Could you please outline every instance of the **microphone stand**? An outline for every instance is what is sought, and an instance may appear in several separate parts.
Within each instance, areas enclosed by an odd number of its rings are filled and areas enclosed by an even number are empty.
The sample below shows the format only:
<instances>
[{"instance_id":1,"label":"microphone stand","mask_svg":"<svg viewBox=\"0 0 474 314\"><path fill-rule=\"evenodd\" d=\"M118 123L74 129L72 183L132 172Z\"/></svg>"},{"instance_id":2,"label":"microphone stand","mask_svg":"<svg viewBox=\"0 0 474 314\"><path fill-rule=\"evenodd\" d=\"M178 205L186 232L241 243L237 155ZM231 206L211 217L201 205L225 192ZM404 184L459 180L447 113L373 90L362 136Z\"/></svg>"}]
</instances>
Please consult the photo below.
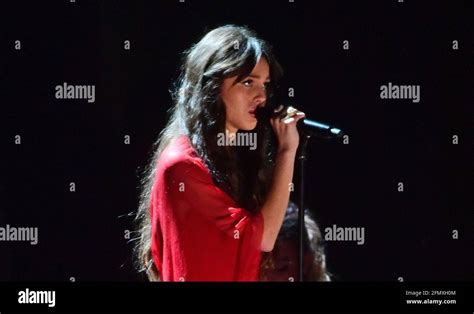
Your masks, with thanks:
<instances>
[{"instance_id":1,"label":"microphone stand","mask_svg":"<svg viewBox=\"0 0 474 314\"><path fill-rule=\"evenodd\" d=\"M305 119L301 119L302 123L307 126L314 128L315 126L317 131L304 131L300 132L300 140L298 157L300 168L300 188L299 203L298 218L299 240L299 278L300 282L304 282L304 247L305 223L304 219L305 207L304 203L305 199L305 164L307 160L307 146L309 139L313 136L324 139L332 139L341 137L344 133L343 131L337 128L333 127L310 120Z\"/></svg>"},{"instance_id":2,"label":"microphone stand","mask_svg":"<svg viewBox=\"0 0 474 314\"><path fill-rule=\"evenodd\" d=\"M306 150L307 144L311 136L306 134L301 134L302 140L300 143L300 148L299 152L298 157L300 168L300 188L299 203L298 218L299 240L299 281L302 282L304 281L304 229L305 227L304 214L305 182L305 164L307 157L307 152Z\"/></svg>"}]
</instances>

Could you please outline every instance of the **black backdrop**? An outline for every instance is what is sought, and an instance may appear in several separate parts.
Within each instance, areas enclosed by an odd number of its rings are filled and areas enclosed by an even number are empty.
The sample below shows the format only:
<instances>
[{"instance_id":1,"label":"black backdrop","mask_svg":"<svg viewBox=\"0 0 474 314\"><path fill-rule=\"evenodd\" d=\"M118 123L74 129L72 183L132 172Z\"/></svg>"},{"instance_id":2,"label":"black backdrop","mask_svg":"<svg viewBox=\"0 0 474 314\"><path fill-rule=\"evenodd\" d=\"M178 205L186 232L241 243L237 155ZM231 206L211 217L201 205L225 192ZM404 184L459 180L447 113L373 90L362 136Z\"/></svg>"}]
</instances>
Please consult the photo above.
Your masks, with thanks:
<instances>
[{"instance_id":1,"label":"black backdrop","mask_svg":"<svg viewBox=\"0 0 474 314\"><path fill-rule=\"evenodd\" d=\"M131 266L131 245L123 234L132 227L129 215L138 203L139 173L146 163L152 143L164 125L171 102L169 89L178 72L181 52L215 26L231 23L247 25L271 43L286 72L283 88L294 88L295 96L291 101L307 113L308 117L338 125L349 135L349 143L314 140L309 149L307 204L323 229L330 226L365 227L365 243L327 241L326 245L328 269L338 281L474 280L472 244L472 151L467 149L472 142L473 62L473 1L453 1L440 4L427 1L379 1L375 3L359 1L196 1L65 1L5 1L0 4L1 42L0 131L0 225L39 227L39 242L36 246L18 242L0 242L0 280L115 281L141 281ZM54 87L63 83L96 85L96 102L56 99ZM421 101L380 99L380 86L388 83L421 85ZM76 183L76 192L69 192L70 182ZM15 50L15 40L21 40L21 50ZM130 50L124 50L124 40L130 40ZM349 50L343 50L343 40L349 40ZM21 135L21 145L15 145L15 135ZM397 191L399 181L404 183L404 192ZM453 50L453 40L459 41L459 49ZM459 239L453 239L453 230L459 230ZM459 144L453 144L453 135L459 136ZM130 145L123 143L126 135L130 136Z\"/></svg>"}]
</instances>

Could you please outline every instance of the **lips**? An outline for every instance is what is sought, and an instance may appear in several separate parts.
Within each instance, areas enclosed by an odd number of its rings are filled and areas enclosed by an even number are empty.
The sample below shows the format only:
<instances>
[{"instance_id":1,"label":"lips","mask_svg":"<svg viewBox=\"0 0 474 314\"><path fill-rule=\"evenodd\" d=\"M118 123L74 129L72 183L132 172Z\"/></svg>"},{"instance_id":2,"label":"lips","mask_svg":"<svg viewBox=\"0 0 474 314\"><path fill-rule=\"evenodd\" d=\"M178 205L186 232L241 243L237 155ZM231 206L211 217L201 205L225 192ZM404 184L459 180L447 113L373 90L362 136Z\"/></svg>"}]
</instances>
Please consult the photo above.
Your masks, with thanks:
<instances>
[{"instance_id":1,"label":"lips","mask_svg":"<svg viewBox=\"0 0 474 314\"><path fill-rule=\"evenodd\" d=\"M256 115L256 108L252 108L252 109L248 111L250 115L252 115L254 118Z\"/></svg>"},{"instance_id":2,"label":"lips","mask_svg":"<svg viewBox=\"0 0 474 314\"><path fill-rule=\"evenodd\" d=\"M252 119L256 119L257 117L257 115L255 113L256 109L251 109L253 110L249 110L249 113L252 118Z\"/></svg>"},{"instance_id":3,"label":"lips","mask_svg":"<svg viewBox=\"0 0 474 314\"><path fill-rule=\"evenodd\" d=\"M257 106L253 105L255 106L250 107L249 113L255 115L255 113L257 110L258 106Z\"/></svg>"}]
</instances>

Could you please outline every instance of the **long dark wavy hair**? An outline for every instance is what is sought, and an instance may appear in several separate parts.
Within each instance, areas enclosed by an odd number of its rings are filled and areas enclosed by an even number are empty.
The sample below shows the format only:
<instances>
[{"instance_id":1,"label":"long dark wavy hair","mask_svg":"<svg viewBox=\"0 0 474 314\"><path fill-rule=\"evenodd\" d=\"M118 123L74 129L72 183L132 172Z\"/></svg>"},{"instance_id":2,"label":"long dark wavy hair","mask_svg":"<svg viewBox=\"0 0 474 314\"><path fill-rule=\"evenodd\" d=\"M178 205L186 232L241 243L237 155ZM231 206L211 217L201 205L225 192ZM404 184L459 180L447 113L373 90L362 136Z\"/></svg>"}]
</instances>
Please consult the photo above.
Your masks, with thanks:
<instances>
[{"instance_id":1,"label":"long dark wavy hair","mask_svg":"<svg viewBox=\"0 0 474 314\"><path fill-rule=\"evenodd\" d=\"M283 73L281 67L274 57L270 47L266 42L258 38L254 32L246 27L231 25L226 25L208 32L200 41L184 52L184 58L180 76L173 87L172 96L174 105L171 109L169 121L158 137L152 148L153 153L145 170L142 175L139 206L136 217L138 235L135 239L134 253L136 266L139 272L145 272L149 280L159 280L159 275L151 257L151 237L150 196L153 185L157 163L164 148L178 136L187 135L194 149L209 169L215 184L233 198L238 205L252 212L258 211L267 194L272 177L274 163L275 139L267 118L274 106L274 99L277 83ZM256 128L250 132L257 132L257 148L251 151L248 147L230 146L218 146L217 136L221 132L225 132L226 112L220 93L222 83L225 78L236 76L239 82L250 74L260 58L265 58L269 65L271 82L267 90L267 100L264 111L268 114L257 113L258 122Z\"/></svg>"}]
</instances>

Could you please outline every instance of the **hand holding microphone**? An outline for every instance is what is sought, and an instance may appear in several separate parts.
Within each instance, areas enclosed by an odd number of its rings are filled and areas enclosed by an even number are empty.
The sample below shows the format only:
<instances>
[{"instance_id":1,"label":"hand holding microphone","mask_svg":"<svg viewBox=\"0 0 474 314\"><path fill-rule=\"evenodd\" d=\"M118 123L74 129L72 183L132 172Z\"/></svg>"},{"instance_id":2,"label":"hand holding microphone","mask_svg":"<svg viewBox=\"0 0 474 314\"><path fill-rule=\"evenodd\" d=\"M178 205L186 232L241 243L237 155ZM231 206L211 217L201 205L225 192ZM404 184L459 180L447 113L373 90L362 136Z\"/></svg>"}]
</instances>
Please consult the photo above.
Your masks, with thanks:
<instances>
[{"instance_id":1,"label":"hand holding microphone","mask_svg":"<svg viewBox=\"0 0 474 314\"><path fill-rule=\"evenodd\" d=\"M269 119L277 138L280 151L285 151L296 152L299 142L299 133L297 129L297 122L305 116L304 112L302 112L292 107L285 107L281 105L275 110L273 116Z\"/></svg>"},{"instance_id":2,"label":"hand holding microphone","mask_svg":"<svg viewBox=\"0 0 474 314\"><path fill-rule=\"evenodd\" d=\"M342 130L336 127L330 125L306 118L304 113L295 108L291 106L286 107L280 106L275 112L271 113L261 113L263 114L262 118L266 119L266 117L272 117L272 119L278 117L285 123L290 123L296 120L297 126L298 131L302 134L308 136L312 136L320 138L329 139L333 139L341 137L344 134Z\"/></svg>"},{"instance_id":3,"label":"hand holding microphone","mask_svg":"<svg viewBox=\"0 0 474 314\"><path fill-rule=\"evenodd\" d=\"M304 112L300 111L297 109L291 106L289 106L285 108L283 106L279 106L281 107L274 112L278 115L279 115L281 121L286 124L290 123L296 120L295 119L296 117L297 121L301 118L305 116Z\"/></svg>"}]
</instances>

